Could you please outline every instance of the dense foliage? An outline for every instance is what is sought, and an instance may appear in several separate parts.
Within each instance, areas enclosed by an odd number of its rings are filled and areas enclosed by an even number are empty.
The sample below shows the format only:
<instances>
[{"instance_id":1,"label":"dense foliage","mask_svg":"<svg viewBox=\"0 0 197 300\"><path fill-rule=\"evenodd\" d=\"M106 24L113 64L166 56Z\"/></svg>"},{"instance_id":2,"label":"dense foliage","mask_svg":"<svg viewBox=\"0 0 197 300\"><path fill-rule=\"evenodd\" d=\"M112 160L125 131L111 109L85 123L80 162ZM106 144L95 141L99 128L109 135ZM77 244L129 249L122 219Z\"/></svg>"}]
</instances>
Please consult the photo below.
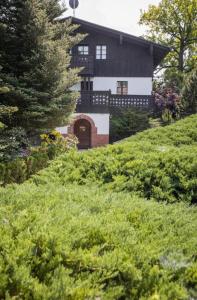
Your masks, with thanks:
<instances>
[{"instance_id":1,"label":"dense foliage","mask_svg":"<svg viewBox=\"0 0 197 300\"><path fill-rule=\"evenodd\" d=\"M78 69L70 69L70 60L69 49L81 40L81 35L73 35L73 31L76 27L67 22L57 22L56 19L61 16L66 9L60 6L60 1L56 0L1 0L0 9L0 64L2 68L0 76L0 84L8 89L8 91L1 90L0 105L11 107L17 107L17 111L12 116L8 117L4 115L3 122L7 127L7 131L14 128L23 128L27 134L29 138L33 139L41 132L52 129L62 124L66 124L69 116L75 107L76 94L68 92L69 88L78 81Z\"/></svg>"},{"instance_id":2,"label":"dense foliage","mask_svg":"<svg viewBox=\"0 0 197 300\"><path fill-rule=\"evenodd\" d=\"M113 142L126 138L136 133L144 130L150 128L149 119L149 114L146 110L142 110L135 108L126 108L128 109L123 109L115 113L112 114L110 120L110 141Z\"/></svg>"},{"instance_id":3,"label":"dense foliage","mask_svg":"<svg viewBox=\"0 0 197 300\"><path fill-rule=\"evenodd\" d=\"M4 186L10 183L22 183L36 173L49 165L49 162L61 154L69 151L76 148L77 140L75 136L69 136L65 138L59 133L57 131L53 131L49 134L45 134L41 136L41 145L38 147L31 148L27 150L20 153L21 156L11 160L9 154L7 154L9 159L5 162L4 160L2 163L0 158L0 186L2 185ZM13 145L13 149L17 142L16 136L15 139L10 145ZM17 149L19 148L21 141L19 138ZM12 155L13 157L13 150Z\"/></svg>"},{"instance_id":4,"label":"dense foliage","mask_svg":"<svg viewBox=\"0 0 197 300\"><path fill-rule=\"evenodd\" d=\"M183 110L183 106L182 103L181 98L176 92L176 91L171 88L166 88L162 86L160 86L154 91L153 96L154 94L155 105L156 111L154 112L160 116L164 123L169 123L176 119L180 118L181 111Z\"/></svg>"},{"instance_id":5,"label":"dense foliage","mask_svg":"<svg viewBox=\"0 0 197 300\"><path fill-rule=\"evenodd\" d=\"M18 108L13 106L2 105L2 103L0 103L0 162L3 161L7 161L12 159L16 157L22 147L26 147L28 143L27 140L25 132L22 128L14 127L15 128L8 129L7 125L5 124L5 120L10 120L14 114L18 111ZM0 81L0 97L5 94L10 92L10 91L7 87L2 84L1 79Z\"/></svg>"},{"instance_id":6,"label":"dense foliage","mask_svg":"<svg viewBox=\"0 0 197 300\"><path fill-rule=\"evenodd\" d=\"M182 91L182 97L186 107L189 112L197 112L197 65L185 78L184 85Z\"/></svg>"},{"instance_id":7,"label":"dense foliage","mask_svg":"<svg viewBox=\"0 0 197 300\"><path fill-rule=\"evenodd\" d=\"M21 186L10 187L5 190L0 190L1 196L0 219L0 250L0 299L78 299L101 299L112 300L116 299L149 300L176 300L196 299L197 295L196 266L197 268L196 254L197 242L196 238L197 222L197 208L189 208L183 205L168 206L152 202L146 202L130 195L99 192L99 188L91 188L74 186L70 187L50 183L41 187L27 183Z\"/></svg>"},{"instance_id":8,"label":"dense foliage","mask_svg":"<svg viewBox=\"0 0 197 300\"><path fill-rule=\"evenodd\" d=\"M119 144L85 152L73 152L62 156L53 162L48 168L21 185L12 185L0 189L0 299L58 299L83 300L87 299L120 300L185 300L197 298L197 259L196 255L197 243L196 235L197 229L197 207L187 204L196 199L197 116L194 115L169 126L145 131ZM145 197L172 202L185 201L168 205L154 201L145 201Z\"/></svg>"},{"instance_id":9,"label":"dense foliage","mask_svg":"<svg viewBox=\"0 0 197 300\"><path fill-rule=\"evenodd\" d=\"M182 87L183 79L183 74L193 69L197 62L196 52L197 18L196 20L197 10L197 0L161 0L158 5L150 5L147 11L142 11L140 23L148 26L148 37L152 40L171 47L171 51L162 63L160 67L165 70L164 75L166 83L170 83L180 88Z\"/></svg>"},{"instance_id":10,"label":"dense foliage","mask_svg":"<svg viewBox=\"0 0 197 300\"><path fill-rule=\"evenodd\" d=\"M81 154L72 152L58 160L40 176L39 175L34 178L35 183L55 182L67 185L69 183L76 183L82 185L93 182L98 184L103 188L117 191L134 192L145 198L161 201L173 202L182 201L190 203L196 203L197 199L197 183L196 179L197 175L197 114L169 126L148 130L144 132L140 133L124 142L101 149L91 151Z\"/></svg>"}]
</instances>

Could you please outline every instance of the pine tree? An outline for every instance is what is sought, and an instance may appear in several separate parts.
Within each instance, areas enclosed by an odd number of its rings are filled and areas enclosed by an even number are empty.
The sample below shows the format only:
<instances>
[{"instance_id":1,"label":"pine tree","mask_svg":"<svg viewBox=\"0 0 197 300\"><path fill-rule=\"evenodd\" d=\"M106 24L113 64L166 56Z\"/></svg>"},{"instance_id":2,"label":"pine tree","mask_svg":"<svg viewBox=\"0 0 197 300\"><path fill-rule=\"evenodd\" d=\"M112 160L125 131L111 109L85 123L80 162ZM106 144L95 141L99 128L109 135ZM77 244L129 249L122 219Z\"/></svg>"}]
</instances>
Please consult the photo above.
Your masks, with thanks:
<instances>
[{"instance_id":1,"label":"pine tree","mask_svg":"<svg viewBox=\"0 0 197 300\"><path fill-rule=\"evenodd\" d=\"M84 37L73 34L75 27L68 22L58 22L56 19L61 16L65 9L61 7L58 0L1 0L0 9L0 64L2 67L1 77L3 84L9 88L9 92L1 93L0 104L6 106L17 107L18 111L13 114L7 125L9 128L18 127L24 128L30 137L43 131L45 131L67 123L69 117L75 106L76 94L69 92L69 88L78 81L78 69L69 69L70 59L69 50Z\"/></svg>"},{"instance_id":2,"label":"pine tree","mask_svg":"<svg viewBox=\"0 0 197 300\"><path fill-rule=\"evenodd\" d=\"M17 107L1 105L0 103L0 162L2 161L11 160L11 159L16 157L21 148L21 146L25 146L28 144L25 133L21 128L17 128L7 129L8 126L5 125L5 120L8 125L13 114L17 112L18 108ZM9 91L8 87L2 85L2 83L0 79L0 97L4 94L9 93ZM1 121L4 120L4 123ZM1 71L1 67L0 65L0 69Z\"/></svg>"}]
</instances>

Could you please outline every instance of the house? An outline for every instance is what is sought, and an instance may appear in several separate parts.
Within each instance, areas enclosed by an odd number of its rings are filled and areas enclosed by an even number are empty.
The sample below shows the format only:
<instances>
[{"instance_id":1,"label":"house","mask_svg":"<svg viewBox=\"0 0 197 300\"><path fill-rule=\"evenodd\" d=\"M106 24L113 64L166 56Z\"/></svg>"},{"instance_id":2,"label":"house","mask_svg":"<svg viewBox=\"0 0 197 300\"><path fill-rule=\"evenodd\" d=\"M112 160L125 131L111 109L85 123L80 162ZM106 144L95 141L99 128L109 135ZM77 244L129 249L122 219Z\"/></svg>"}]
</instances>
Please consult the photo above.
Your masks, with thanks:
<instances>
[{"instance_id":1,"label":"house","mask_svg":"<svg viewBox=\"0 0 197 300\"><path fill-rule=\"evenodd\" d=\"M72 124L66 127L57 128L65 137L69 134L75 134L79 140L79 148L88 148L101 146L109 143L109 121L110 113L122 107L128 107L132 106L151 109L152 105L152 84L153 72L170 50L169 48L126 33L115 30L85 21L74 17L70 17L72 23L80 25L77 31L81 33L88 33L87 37L79 44L72 49L72 58L71 67L84 67L80 74L81 78L81 82L72 87L72 90L79 91L80 94Z\"/></svg>"}]
</instances>

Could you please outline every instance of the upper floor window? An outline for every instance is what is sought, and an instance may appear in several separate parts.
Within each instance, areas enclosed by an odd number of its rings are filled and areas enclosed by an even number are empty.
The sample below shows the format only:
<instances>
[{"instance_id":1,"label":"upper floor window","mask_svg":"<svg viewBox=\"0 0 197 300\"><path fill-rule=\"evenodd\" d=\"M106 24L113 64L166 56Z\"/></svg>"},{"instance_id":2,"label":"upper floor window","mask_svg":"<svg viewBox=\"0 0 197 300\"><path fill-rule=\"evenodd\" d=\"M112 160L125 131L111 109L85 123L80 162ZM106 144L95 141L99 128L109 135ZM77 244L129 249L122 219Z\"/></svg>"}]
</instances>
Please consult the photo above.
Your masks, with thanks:
<instances>
[{"instance_id":1,"label":"upper floor window","mask_svg":"<svg viewBox=\"0 0 197 300\"><path fill-rule=\"evenodd\" d=\"M81 45L79 46L78 47L78 54L81 55L89 55L89 46L85 45Z\"/></svg>"},{"instance_id":2,"label":"upper floor window","mask_svg":"<svg viewBox=\"0 0 197 300\"><path fill-rule=\"evenodd\" d=\"M105 60L107 56L107 46L105 45L97 45L96 48L96 59Z\"/></svg>"},{"instance_id":3,"label":"upper floor window","mask_svg":"<svg viewBox=\"0 0 197 300\"><path fill-rule=\"evenodd\" d=\"M128 81L118 81L117 84L117 94L122 95L127 95L128 93Z\"/></svg>"}]
</instances>

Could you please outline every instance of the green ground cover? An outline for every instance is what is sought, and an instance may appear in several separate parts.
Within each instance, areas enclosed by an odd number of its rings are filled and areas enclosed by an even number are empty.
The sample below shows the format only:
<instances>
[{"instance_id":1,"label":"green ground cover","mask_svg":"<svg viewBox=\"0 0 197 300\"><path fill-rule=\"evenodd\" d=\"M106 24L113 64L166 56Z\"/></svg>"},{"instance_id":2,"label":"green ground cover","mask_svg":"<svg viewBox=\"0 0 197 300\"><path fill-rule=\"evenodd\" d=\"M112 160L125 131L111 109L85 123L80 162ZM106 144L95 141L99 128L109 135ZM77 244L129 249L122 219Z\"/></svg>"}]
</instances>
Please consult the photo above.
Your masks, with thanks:
<instances>
[{"instance_id":1,"label":"green ground cover","mask_svg":"<svg viewBox=\"0 0 197 300\"><path fill-rule=\"evenodd\" d=\"M121 191L132 193L137 193L140 197L173 203L178 201L182 201L190 203L196 203L197 199L197 114L169 126L148 130L126 140L122 143L83 153L72 152L59 158L48 168L33 178L34 182L38 184L50 182L60 183L66 185L69 183L76 183L81 185L95 183L106 190Z\"/></svg>"},{"instance_id":2,"label":"green ground cover","mask_svg":"<svg viewBox=\"0 0 197 300\"><path fill-rule=\"evenodd\" d=\"M0 299L89 299L100 300L104 299L161 300L185 300L197 299L197 208L194 204L196 200L197 116L192 116L169 127L150 130L139 134L119 144L81 153L71 152L60 157L47 168L22 185L12 185L0 189Z\"/></svg>"}]
</instances>

